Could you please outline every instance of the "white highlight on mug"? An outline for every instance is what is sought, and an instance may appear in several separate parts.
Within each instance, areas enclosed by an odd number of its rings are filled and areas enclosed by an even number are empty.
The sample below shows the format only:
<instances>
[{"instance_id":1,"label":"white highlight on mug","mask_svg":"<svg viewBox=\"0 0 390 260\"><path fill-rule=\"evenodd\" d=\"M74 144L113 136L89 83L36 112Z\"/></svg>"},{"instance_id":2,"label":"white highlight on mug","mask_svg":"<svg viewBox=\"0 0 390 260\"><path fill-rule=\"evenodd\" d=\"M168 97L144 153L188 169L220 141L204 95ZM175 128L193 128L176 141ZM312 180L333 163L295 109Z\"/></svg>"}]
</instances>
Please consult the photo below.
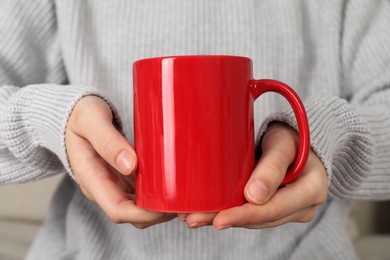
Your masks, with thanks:
<instances>
[{"instance_id":1,"label":"white highlight on mug","mask_svg":"<svg viewBox=\"0 0 390 260\"><path fill-rule=\"evenodd\" d=\"M173 67L174 59L163 59L162 62L162 100L163 122L163 132L164 152L165 186L166 198L175 197L176 191L176 180L175 175L176 169L175 160L176 162L175 139L175 119L174 96Z\"/></svg>"}]
</instances>

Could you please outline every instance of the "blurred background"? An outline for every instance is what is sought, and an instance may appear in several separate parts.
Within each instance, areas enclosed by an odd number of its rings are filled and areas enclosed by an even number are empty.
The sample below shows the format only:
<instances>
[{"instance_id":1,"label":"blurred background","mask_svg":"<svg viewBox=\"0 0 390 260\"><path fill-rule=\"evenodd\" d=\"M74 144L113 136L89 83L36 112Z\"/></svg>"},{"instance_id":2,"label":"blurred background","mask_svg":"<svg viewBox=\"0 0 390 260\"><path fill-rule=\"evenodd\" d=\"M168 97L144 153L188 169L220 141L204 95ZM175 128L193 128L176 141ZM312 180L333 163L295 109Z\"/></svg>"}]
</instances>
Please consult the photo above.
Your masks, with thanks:
<instances>
[{"instance_id":1,"label":"blurred background","mask_svg":"<svg viewBox=\"0 0 390 260\"><path fill-rule=\"evenodd\" d=\"M32 183L0 186L0 260L18 260L23 259L31 243L46 215L52 195L63 175L59 175ZM355 245L360 258L364 260L390 260L390 201L380 202L354 201L352 207L347 229Z\"/></svg>"}]
</instances>

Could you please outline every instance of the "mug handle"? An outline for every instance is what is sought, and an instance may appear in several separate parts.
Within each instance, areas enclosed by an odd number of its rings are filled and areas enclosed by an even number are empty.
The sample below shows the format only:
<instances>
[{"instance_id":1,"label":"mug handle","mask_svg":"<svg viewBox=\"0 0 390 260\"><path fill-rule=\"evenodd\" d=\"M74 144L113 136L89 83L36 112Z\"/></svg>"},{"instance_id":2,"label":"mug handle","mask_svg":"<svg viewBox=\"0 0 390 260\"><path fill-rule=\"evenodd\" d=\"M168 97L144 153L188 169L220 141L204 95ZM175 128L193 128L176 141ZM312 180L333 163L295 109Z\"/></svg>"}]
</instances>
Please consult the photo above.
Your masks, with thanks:
<instances>
[{"instance_id":1,"label":"mug handle","mask_svg":"<svg viewBox=\"0 0 390 260\"><path fill-rule=\"evenodd\" d=\"M302 171L306 163L309 154L310 144L309 124L304 106L298 95L292 88L285 84L279 81L268 79L263 79L259 80L251 80L249 84L250 84L251 93L252 93L255 99L267 92L275 92L280 94L285 97L293 109L297 121L299 133L299 137L300 141L298 153L295 160L294 164L290 167L285 176L280 186L284 186L292 182L298 178Z\"/></svg>"}]
</instances>

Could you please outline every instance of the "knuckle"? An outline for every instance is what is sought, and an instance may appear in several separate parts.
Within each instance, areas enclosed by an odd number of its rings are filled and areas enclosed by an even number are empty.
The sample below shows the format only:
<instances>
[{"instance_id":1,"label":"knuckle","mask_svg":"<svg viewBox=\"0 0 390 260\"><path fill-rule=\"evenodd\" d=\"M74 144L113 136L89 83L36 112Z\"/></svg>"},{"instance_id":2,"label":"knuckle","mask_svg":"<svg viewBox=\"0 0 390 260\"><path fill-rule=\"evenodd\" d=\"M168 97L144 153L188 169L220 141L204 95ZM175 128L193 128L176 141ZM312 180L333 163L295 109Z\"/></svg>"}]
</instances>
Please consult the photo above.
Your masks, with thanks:
<instances>
[{"instance_id":1,"label":"knuckle","mask_svg":"<svg viewBox=\"0 0 390 260\"><path fill-rule=\"evenodd\" d=\"M113 138L109 136L106 136L106 133L102 132L96 132L94 137L96 144L96 149L100 150L101 151L109 151L110 147L112 146L113 140L112 140Z\"/></svg>"},{"instance_id":2,"label":"knuckle","mask_svg":"<svg viewBox=\"0 0 390 260\"><path fill-rule=\"evenodd\" d=\"M285 174L285 170L283 170L282 163L278 160L274 160L270 161L264 161L263 164L264 169L267 174L267 177L273 179L281 179L283 178Z\"/></svg>"},{"instance_id":3,"label":"knuckle","mask_svg":"<svg viewBox=\"0 0 390 260\"><path fill-rule=\"evenodd\" d=\"M91 201L94 201L94 198L88 193L89 194L84 193L87 199Z\"/></svg>"},{"instance_id":4,"label":"knuckle","mask_svg":"<svg viewBox=\"0 0 390 260\"><path fill-rule=\"evenodd\" d=\"M121 224L125 222L120 218L119 214L114 211L110 210L106 211L106 214L111 221L116 224Z\"/></svg>"},{"instance_id":5,"label":"knuckle","mask_svg":"<svg viewBox=\"0 0 390 260\"><path fill-rule=\"evenodd\" d=\"M86 188L85 188L82 186L80 186L80 188L82 192L85 196L87 199L92 201L94 200L91 194L89 194L91 193L87 191Z\"/></svg>"},{"instance_id":6,"label":"knuckle","mask_svg":"<svg viewBox=\"0 0 390 260\"><path fill-rule=\"evenodd\" d=\"M311 221L315 218L316 214L317 211L315 207L314 207L310 209L299 217L297 222L302 223L307 223Z\"/></svg>"},{"instance_id":7,"label":"knuckle","mask_svg":"<svg viewBox=\"0 0 390 260\"><path fill-rule=\"evenodd\" d=\"M314 205L316 206L321 204L325 202L327 198L327 192L321 192L323 191L319 192L318 192L314 200Z\"/></svg>"},{"instance_id":8,"label":"knuckle","mask_svg":"<svg viewBox=\"0 0 390 260\"><path fill-rule=\"evenodd\" d=\"M321 204L324 203L327 198L327 189L323 188L313 184L314 185L308 185L306 190L307 194L306 196L309 196L309 198L312 198L312 202L313 206L316 206Z\"/></svg>"},{"instance_id":9,"label":"knuckle","mask_svg":"<svg viewBox=\"0 0 390 260\"><path fill-rule=\"evenodd\" d=\"M317 185L313 184L314 183L309 183L305 188L305 196L308 196L306 197L311 198L311 204L315 206L321 204L325 201L327 196L327 192L324 192L322 188Z\"/></svg>"},{"instance_id":10,"label":"knuckle","mask_svg":"<svg viewBox=\"0 0 390 260\"><path fill-rule=\"evenodd\" d=\"M103 134L104 133L100 134L98 134L95 138L96 150L97 150L99 154L106 154L108 157L113 158L115 155L115 150L114 152L116 137L114 136L102 136Z\"/></svg>"},{"instance_id":11,"label":"knuckle","mask_svg":"<svg viewBox=\"0 0 390 260\"><path fill-rule=\"evenodd\" d=\"M150 224L142 223L132 223L133 226L138 229L145 229L151 226Z\"/></svg>"}]
</instances>

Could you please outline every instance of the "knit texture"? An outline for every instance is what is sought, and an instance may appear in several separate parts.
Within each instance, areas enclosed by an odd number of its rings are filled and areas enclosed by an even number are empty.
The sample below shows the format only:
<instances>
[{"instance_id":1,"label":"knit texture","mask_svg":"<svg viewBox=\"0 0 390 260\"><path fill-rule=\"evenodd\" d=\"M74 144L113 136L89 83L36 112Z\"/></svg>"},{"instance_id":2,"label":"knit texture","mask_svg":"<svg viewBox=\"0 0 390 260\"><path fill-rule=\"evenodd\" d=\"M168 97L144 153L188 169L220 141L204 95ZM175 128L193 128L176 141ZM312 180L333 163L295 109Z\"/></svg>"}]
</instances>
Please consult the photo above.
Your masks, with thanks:
<instances>
[{"instance_id":1,"label":"knit texture","mask_svg":"<svg viewBox=\"0 0 390 260\"><path fill-rule=\"evenodd\" d=\"M269 1L171 0L162 1L36 0L27 1L3 0L0 11L0 183L28 182L65 171L70 174L63 181L53 199L49 214L28 255L28 259L351 259L357 258L345 229L350 199L390 199L390 70L390 2L383 0L326 1L282 0ZM133 137L132 63L138 59L156 56L189 54L221 54L247 56L253 60L254 78L271 78L283 81L293 87L304 100L310 123L312 148L325 165L329 179L329 198L319 209L316 218L308 224L291 223L276 228L261 230L231 229L216 231L209 227L191 230L176 219L141 231L129 225L114 225L95 204L85 198L78 186L71 178L64 138L67 121L74 106L84 95L98 95L110 103L117 122L122 122L122 131L131 142ZM255 126L260 140L269 123L276 120L285 122L296 128L294 114L285 101L276 94L265 94L255 104Z\"/></svg>"}]
</instances>

